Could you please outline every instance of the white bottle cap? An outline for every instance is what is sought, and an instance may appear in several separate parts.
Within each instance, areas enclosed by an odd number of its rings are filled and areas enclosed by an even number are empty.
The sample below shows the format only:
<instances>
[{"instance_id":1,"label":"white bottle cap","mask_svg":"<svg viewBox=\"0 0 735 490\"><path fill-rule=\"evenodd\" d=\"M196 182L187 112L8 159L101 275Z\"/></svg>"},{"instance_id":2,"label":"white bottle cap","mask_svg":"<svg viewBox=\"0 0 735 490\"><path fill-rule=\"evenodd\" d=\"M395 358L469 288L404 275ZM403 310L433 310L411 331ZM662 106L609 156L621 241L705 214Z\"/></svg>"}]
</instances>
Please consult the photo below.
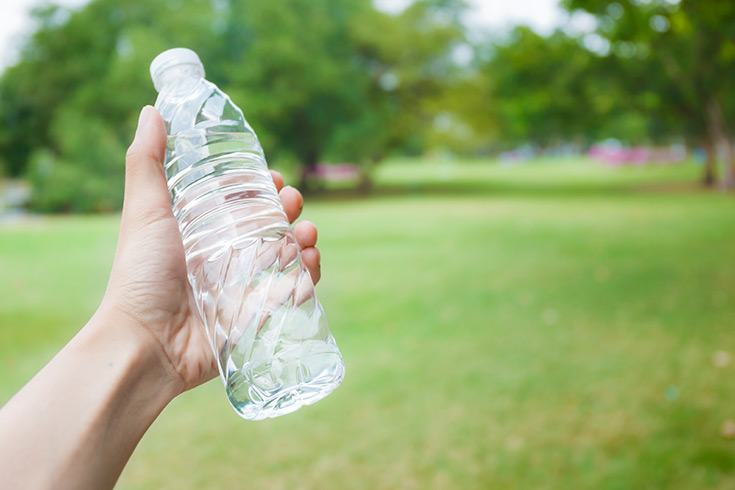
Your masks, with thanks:
<instances>
[{"instance_id":1,"label":"white bottle cap","mask_svg":"<svg viewBox=\"0 0 735 490\"><path fill-rule=\"evenodd\" d=\"M173 48L160 53L152 62L150 66L150 73L156 90L160 92L164 85L170 80L172 76L179 76L183 73L179 70L170 70L170 68L177 67L181 67L184 73L189 73L204 77L204 68L197 54L192 50L185 48Z\"/></svg>"}]
</instances>

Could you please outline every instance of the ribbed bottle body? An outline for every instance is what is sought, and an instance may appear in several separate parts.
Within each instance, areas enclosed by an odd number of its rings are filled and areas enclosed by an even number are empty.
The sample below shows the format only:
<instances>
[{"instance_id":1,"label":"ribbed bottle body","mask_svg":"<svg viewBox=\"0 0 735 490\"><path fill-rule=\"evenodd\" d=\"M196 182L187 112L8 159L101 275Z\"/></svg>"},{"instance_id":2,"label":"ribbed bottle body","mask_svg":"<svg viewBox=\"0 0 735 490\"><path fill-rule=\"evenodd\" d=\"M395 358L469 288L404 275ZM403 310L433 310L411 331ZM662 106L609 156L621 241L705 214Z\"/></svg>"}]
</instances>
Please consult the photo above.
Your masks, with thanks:
<instances>
[{"instance_id":1,"label":"ribbed bottle body","mask_svg":"<svg viewBox=\"0 0 735 490\"><path fill-rule=\"evenodd\" d=\"M343 360L328 328L324 312L315 295L312 281L301 260L299 248L282 207L257 138L237 107L213 84L202 79L185 81L161 91L156 106L166 122L168 135L165 168L174 214L178 222L185 250L189 278L197 306L218 364L230 403L242 417L253 420L282 415L323 398L339 385L344 374Z\"/></svg>"}]
</instances>

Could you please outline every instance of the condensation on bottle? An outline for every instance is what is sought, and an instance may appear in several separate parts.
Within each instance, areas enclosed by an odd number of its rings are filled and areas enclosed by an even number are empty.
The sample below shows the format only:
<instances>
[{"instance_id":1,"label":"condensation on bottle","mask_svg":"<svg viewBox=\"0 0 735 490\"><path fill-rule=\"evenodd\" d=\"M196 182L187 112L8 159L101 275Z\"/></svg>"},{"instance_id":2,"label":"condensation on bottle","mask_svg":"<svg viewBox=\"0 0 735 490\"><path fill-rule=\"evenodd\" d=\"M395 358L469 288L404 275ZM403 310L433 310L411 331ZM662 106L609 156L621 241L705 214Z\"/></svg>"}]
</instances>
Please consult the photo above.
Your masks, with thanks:
<instances>
[{"instance_id":1,"label":"condensation on bottle","mask_svg":"<svg viewBox=\"0 0 735 490\"><path fill-rule=\"evenodd\" d=\"M331 393L343 380L345 363L329 330L323 309L316 297L312 280L301 259L299 248L280 201L257 137L240 110L217 86L205 80L203 66L196 53L182 47L163 52L153 60L150 71L158 96L155 106L164 119L167 132L165 168L173 211L178 223L184 245L189 279L198 311L217 362L229 401L239 416L252 420L280 416L317 401Z\"/></svg>"}]
</instances>

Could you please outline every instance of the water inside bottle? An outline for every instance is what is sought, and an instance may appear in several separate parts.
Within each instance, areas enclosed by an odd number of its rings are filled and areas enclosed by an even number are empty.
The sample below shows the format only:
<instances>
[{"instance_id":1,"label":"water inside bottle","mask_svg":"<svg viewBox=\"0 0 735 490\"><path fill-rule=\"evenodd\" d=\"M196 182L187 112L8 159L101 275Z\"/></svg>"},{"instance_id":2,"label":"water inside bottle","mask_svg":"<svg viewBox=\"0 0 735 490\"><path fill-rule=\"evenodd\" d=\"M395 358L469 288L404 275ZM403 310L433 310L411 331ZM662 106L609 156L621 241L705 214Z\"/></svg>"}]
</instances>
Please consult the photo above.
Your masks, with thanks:
<instances>
[{"instance_id":1,"label":"water inside bottle","mask_svg":"<svg viewBox=\"0 0 735 490\"><path fill-rule=\"evenodd\" d=\"M299 248L282 207L256 137L252 132L218 132L190 129L169 137L165 166L173 208L182 235L191 285L232 406L243 417L254 420L285 414L323 398L339 385L344 374L344 365L339 351L329 331L324 313L316 297L309 273L301 261Z\"/></svg>"}]
</instances>

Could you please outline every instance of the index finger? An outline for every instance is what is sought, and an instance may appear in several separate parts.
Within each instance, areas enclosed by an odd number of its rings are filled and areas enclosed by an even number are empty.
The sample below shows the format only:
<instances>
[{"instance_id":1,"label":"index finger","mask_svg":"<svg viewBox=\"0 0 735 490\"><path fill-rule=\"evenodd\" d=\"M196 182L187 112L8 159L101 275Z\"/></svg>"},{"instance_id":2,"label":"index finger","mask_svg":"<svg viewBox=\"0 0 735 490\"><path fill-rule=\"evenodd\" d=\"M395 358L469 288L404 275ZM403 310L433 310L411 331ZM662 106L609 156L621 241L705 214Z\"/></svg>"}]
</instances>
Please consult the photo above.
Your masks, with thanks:
<instances>
[{"instance_id":1,"label":"index finger","mask_svg":"<svg viewBox=\"0 0 735 490\"><path fill-rule=\"evenodd\" d=\"M274 170L270 170L271 175L275 184L277 192L280 192L284 185L284 181L283 177L279 172Z\"/></svg>"}]
</instances>

